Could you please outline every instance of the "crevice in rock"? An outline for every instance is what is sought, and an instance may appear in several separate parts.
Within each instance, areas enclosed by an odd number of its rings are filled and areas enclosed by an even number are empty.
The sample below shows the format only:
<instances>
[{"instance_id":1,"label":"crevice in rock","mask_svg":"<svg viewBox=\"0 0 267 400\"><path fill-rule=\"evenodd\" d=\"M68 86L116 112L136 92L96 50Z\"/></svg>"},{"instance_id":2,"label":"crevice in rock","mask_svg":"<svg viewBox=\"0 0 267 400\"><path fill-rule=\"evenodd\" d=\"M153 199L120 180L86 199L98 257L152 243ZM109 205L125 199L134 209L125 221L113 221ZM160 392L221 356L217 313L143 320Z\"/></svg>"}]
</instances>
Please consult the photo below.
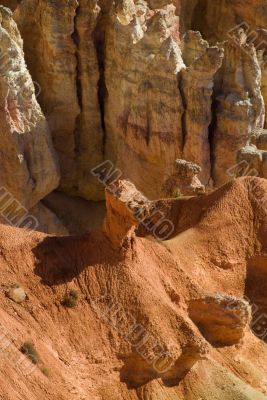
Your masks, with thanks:
<instances>
[{"instance_id":1,"label":"crevice in rock","mask_svg":"<svg viewBox=\"0 0 267 400\"><path fill-rule=\"evenodd\" d=\"M77 27L77 20L80 10L80 6L78 6L76 10L76 14L74 18L74 30L71 36L76 48L75 57L76 55L76 82L77 96L78 102L81 110L81 112L83 108L82 95L82 86L80 76L81 72L80 57L79 53L80 41L79 35Z\"/></svg>"},{"instance_id":2,"label":"crevice in rock","mask_svg":"<svg viewBox=\"0 0 267 400\"><path fill-rule=\"evenodd\" d=\"M76 119L75 124L74 138L75 144L75 148L74 150L76 155L80 154L79 153L80 147L80 131L79 127L80 123L80 119L83 108L82 94L81 71L81 62L79 52L80 43L80 39L77 24L77 19L79 15L80 9L80 5L78 5L76 9L76 13L74 19L74 28L73 32L71 36L76 49L75 53L76 63L76 87L77 99L80 110L80 112Z\"/></svg>"},{"instance_id":3,"label":"crevice in rock","mask_svg":"<svg viewBox=\"0 0 267 400\"><path fill-rule=\"evenodd\" d=\"M99 73L98 90L98 100L100 112L102 132L103 132L102 151L103 155L105 155L106 139L105 111L105 105L106 99L108 94L105 79L105 48L106 20L107 16L101 11L98 17L97 23L95 29L93 33L93 38L98 64Z\"/></svg>"},{"instance_id":4,"label":"crevice in rock","mask_svg":"<svg viewBox=\"0 0 267 400\"><path fill-rule=\"evenodd\" d=\"M146 128L145 137L146 145L149 146L151 135L152 137L151 126L151 118L149 104L149 100L147 100L147 110L146 114L147 120L147 124Z\"/></svg>"},{"instance_id":5,"label":"crevice in rock","mask_svg":"<svg viewBox=\"0 0 267 400\"><path fill-rule=\"evenodd\" d=\"M182 138L182 145L181 143L182 148L182 152L183 152L185 144L187 134L186 121L186 111L187 105L186 100L182 87L182 73L180 73L180 74L178 77L178 89L180 93L181 98L183 107L183 112L181 116L181 120Z\"/></svg>"},{"instance_id":6,"label":"crevice in rock","mask_svg":"<svg viewBox=\"0 0 267 400\"><path fill-rule=\"evenodd\" d=\"M206 18L204 17L207 13L207 0L199 0L196 5L193 11L191 23L191 30L195 31L199 31L204 39L207 39L209 35L208 34L208 27L206 22Z\"/></svg>"},{"instance_id":7,"label":"crevice in rock","mask_svg":"<svg viewBox=\"0 0 267 400\"><path fill-rule=\"evenodd\" d=\"M208 137L210 148L210 164L211 168L210 173L211 178L214 182L214 166L215 162L214 145L214 141L215 131L217 124L217 111L218 103L214 95L214 93L212 97L211 109L212 119L208 129L209 129L209 133Z\"/></svg>"}]
</instances>

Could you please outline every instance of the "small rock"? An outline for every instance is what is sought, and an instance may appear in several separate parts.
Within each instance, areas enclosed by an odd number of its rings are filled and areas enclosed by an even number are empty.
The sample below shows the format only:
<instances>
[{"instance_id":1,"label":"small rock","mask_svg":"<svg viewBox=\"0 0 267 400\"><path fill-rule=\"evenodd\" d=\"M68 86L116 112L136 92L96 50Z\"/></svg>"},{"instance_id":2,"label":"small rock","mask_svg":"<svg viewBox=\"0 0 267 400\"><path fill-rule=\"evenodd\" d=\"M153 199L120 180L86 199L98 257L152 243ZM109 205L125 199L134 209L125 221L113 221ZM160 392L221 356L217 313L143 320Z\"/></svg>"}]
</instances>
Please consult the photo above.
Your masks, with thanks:
<instances>
[{"instance_id":1,"label":"small rock","mask_svg":"<svg viewBox=\"0 0 267 400\"><path fill-rule=\"evenodd\" d=\"M21 287L13 287L12 289L11 287L7 293L7 295L10 299L19 304L22 303L26 300L26 294L23 288Z\"/></svg>"}]
</instances>

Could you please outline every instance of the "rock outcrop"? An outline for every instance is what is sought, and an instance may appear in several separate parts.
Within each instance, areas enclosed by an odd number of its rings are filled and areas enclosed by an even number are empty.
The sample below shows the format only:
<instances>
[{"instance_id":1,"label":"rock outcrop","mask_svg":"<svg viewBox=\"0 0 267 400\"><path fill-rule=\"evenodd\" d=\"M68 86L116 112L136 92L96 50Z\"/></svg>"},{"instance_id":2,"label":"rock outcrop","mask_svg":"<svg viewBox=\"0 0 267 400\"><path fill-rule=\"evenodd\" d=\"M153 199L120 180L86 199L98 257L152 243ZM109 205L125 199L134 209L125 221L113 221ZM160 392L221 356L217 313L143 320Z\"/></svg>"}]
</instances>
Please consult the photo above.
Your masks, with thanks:
<instances>
[{"instance_id":1,"label":"rock outcrop","mask_svg":"<svg viewBox=\"0 0 267 400\"><path fill-rule=\"evenodd\" d=\"M1 58L0 75L0 102L1 114L0 118L1 132L1 150L0 154L1 168L0 176L1 196L4 190L9 197L13 196L13 200L20 206L30 208L59 185L59 172L56 153L53 148L50 132L47 122L36 100L34 84L25 64L21 38L17 27L12 18L12 14L8 9L1 6L0 11Z\"/></svg>"},{"instance_id":2,"label":"rock outcrop","mask_svg":"<svg viewBox=\"0 0 267 400\"><path fill-rule=\"evenodd\" d=\"M127 235L131 235L136 226L150 214L151 210L152 204L146 197L141 194L131 182L127 181L122 181L118 181L113 183L106 188L106 203L107 211L103 228L105 233L116 249L120 248Z\"/></svg>"},{"instance_id":3,"label":"rock outcrop","mask_svg":"<svg viewBox=\"0 0 267 400\"><path fill-rule=\"evenodd\" d=\"M165 197L179 197L185 195L194 196L206 193L205 192L205 186L201 184L199 177L201 171L201 167L185 160L178 159L175 163L175 173L165 182L164 187L164 193Z\"/></svg>"},{"instance_id":4,"label":"rock outcrop","mask_svg":"<svg viewBox=\"0 0 267 400\"><path fill-rule=\"evenodd\" d=\"M230 296L220 294L213 296L208 296L202 299L192 300L189 305L189 313L190 317L197 325L205 338L211 343L216 346L230 346L238 343L243 337L246 329L251 321L251 310L249 304L244 300Z\"/></svg>"},{"instance_id":5,"label":"rock outcrop","mask_svg":"<svg viewBox=\"0 0 267 400\"><path fill-rule=\"evenodd\" d=\"M231 40L235 42L237 33L241 29L246 33L249 43L254 46L258 54L259 61L266 59L267 49L267 38L266 34L267 16L261 0L252 0L254 1L245 0L241 2L236 1L229 3L219 1L207 0L199 0L195 9L191 25L192 29L200 30L204 38L213 44L219 41ZM266 86L267 82L266 75L266 62L261 62L262 72L262 94L266 105L267 103L267 95Z\"/></svg>"},{"instance_id":6,"label":"rock outcrop","mask_svg":"<svg viewBox=\"0 0 267 400\"><path fill-rule=\"evenodd\" d=\"M97 199L102 197L95 185L93 178L90 174L90 168L94 167L100 160L102 156L102 136L100 112L98 105L97 88L99 76L97 58L93 38L93 34L99 10L96 0L91 2L73 0L69 2L63 0L58 2L50 1L40 2L33 0L26 0L17 7L14 15L24 40L26 59L34 80L38 83L41 89L39 100L48 121L52 133L54 145L59 157L62 172L61 189L72 194Z\"/></svg>"},{"instance_id":7,"label":"rock outcrop","mask_svg":"<svg viewBox=\"0 0 267 400\"><path fill-rule=\"evenodd\" d=\"M100 70L101 56L97 41L95 32L101 10L97 0L90 1L84 0L80 0L74 21L74 32L72 36L76 47L76 90L79 103L80 113L76 121L75 140L75 160L77 173L72 190L65 189L74 195L78 195L86 199L98 200L103 198L103 190L102 186L98 186L89 171L102 161L104 144L103 117L100 88L101 84L100 79Z\"/></svg>"},{"instance_id":8,"label":"rock outcrop","mask_svg":"<svg viewBox=\"0 0 267 400\"><path fill-rule=\"evenodd\" d=\"M59 3L30 0L25 0L18 5L14 14L25 43L26 59L33 77L42 89L39 100L51 127L54 143L59 156L62 173L60 189L70 194L88 199L99 200L103 197L103 187L90 175L90 170L105 159L111 160L123 173L124 177L130 180L151 199L168 195L165 190L166 185L177 172L175 162L179 158L201 166L199 177L201 184L210 188L219 186L229 180L228 169L234 165L238 151L249 143L252 130L264 126L264 112L266 55L264 45L265 32L260 25L257 40L251 40L250 30L232 17L227 9L216 1L212 3L208 0L176 1L170 4L163 1L119 0L115 2L74 0L70 2L63 0ZM248 11L248 3L244 9L233 3L229 9L241 16L246 16L250 29L256 29L256 20ZM222 21L220 12L228 18L226 25ZM201 32L186 31L191 28ZM215 45L218 39L222 43ZM217 23L212 22L212 15Z\"/></svg>"},{"instance_id":9,"label":"rock outcrop","mask_svg":"<svg viewBox=\"0 0 267 400\"><path fill-rule=\"evenodd\" d=\"M72 181L74 186L75 165L74 161L76 121L79 115L80 110L78 102L76 84L76 73L77 69L76 48L72 35L74 34L74 19L78 3L74 0L69 2L63 1L55 3L51 1L41 2L35 0L21 2L15 11L14 16L24 41L25 58L34 80L42 88L38 99L47 118L52 133L54 145L59 157L62 174L61 185L67 187L66 181Z\"/></svg>"},{"instance_id":10,"label":"rock outcrop","mask_svg":"<svg viewBox=\"0 0 267 400\"><path fill-rule=\"evenodd\" d=\"M267 178L267 131L262 129L257 129L252 132L251 140L249 144L245 146L240 149L237 155L236 165L229 170L231 177L252 176L256 176L260 177Z\"/></svg>"},{"instance_id":11,"label":"rock outcrop","mask_svg":"<svg viewBox=\"0 0 267 400\"><path fill-rule=\"evenodd\" d=\"M113 13L107 30L105 80L108 94L105 105L105 125L107 134L105 154L123 171L125 177L131 181L150 198L155 198L160 194L165 177L173 173L175 160L181 156L182 144L182 127L181 118L183 111L183 105L177 83L177 74L184 66L179 45L179 19L175 14L175 8L172 4L160 9L152 11L143 0L124 10L119 7Z\"/></svg>"},{"instance_id":12,"label":"rock outcrop","mask_svg":"<svg viewBox=\"0 0 267 400\"><path fill-rule=\"evenodd\" d=\"M209 127L212 121L212 98L214 83L214 75L222 65L223 55L223 49L218 47L209 47L208 43L204 42L199 32L190 32L184 37L183 52L183 58L188 66L181 74L180 88L184 101L185 112L184 119L184 128L185 142L183 150L183 158L188 161L196 163L202 168L199 177L202 183L206 186L210 182L211 176L211 152L209 136Z\"/></svg>"},{"instance_id":13,"label":"rock outcrop","mask_svg":"<svg viewBox=\"0 0 267 400\"><path fill-rule=\"evenodd\" d=\"M259 65L254 47L246 43L247 36L241 29L235 42L229 41L224 44L225 54L222 67L219 93L216 98L217 104L216 116L217 120L214 134L214 144L213 155L214 159L213 176L216 186L223 184L229 180L229 175L228 170L236 164L236 157L239 150L249 142L254 129L263 127L265 114L264 105L264 101L261 92L261 70Z\"/></svg>"}]
</instances>

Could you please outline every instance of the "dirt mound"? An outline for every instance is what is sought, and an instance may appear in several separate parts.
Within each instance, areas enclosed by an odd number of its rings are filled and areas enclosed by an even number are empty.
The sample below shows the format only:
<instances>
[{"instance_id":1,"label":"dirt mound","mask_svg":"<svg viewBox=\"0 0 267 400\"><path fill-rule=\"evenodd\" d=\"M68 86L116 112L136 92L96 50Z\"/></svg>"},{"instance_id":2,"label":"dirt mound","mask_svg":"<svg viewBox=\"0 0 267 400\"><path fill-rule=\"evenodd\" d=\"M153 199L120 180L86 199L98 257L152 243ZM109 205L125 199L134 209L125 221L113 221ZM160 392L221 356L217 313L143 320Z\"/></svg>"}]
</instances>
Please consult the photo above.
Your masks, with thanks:
<instances>
[{"instance_id":1,"label":"dirt mound","mask_svg":"<svg viewBox=\"0 0 267 400\"><path fill-rule=\"evenodd\" d=\"M128 231L119 249L114 247L106 234L98 231L75 237L58 237L2 226L0 227L1 303L0 312L1 344L0 373L1 399L8 400L34 399L147 400L169 399L194 400L267 400L266 329L266 297L261 285L267 275L267 211L263 203L267 196L267 182L258 178L242 178L228 184L212 194L194 198L158 201L153 203L154 211L160 211L174 226L171 236L164 241L156 241L152 231L142 220L136 231ZM190 318L188 308L196 299L219 295L232 296L240 302L245 297L252 307L252 325L243 324L238 344L213 347ZM27 296L23 303L17 304L5 295L15 283L24 289ZM18 350L26 342L31 342L38 353L38 364L34 364ZM66 307L65 297L75 292L76 302L73 307ZM210 324L216 323L213 318L207 318Z\"/></svg>"}]
</instances>

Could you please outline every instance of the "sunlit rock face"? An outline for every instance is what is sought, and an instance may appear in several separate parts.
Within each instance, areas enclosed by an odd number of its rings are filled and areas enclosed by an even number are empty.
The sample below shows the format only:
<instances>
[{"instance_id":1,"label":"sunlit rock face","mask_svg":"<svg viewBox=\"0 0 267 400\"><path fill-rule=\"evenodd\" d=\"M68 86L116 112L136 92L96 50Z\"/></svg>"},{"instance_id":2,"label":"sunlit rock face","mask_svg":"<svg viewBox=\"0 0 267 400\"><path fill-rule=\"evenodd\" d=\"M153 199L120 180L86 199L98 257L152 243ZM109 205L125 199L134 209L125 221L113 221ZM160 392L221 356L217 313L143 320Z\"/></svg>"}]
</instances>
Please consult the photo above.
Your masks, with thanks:
<instances>
[{"instance_id":1,"label":"sunlit rock face","mask_svg":"<svg viewBox=\"0 0 267 400\"><path fill-rule=\"evenodd\" d=\"M15 201L28 208L32 207L40 200L58 186L59 180L59 172L56 153L53 148L49 127L47 122L36 99L36 92L34 84L25 64L21 37L10 12L7 8L1 7L0 12L1 59L0 76L0 91L1 113L0 121L1 127L1 149L0 154L1 166L0 179L2 196L4 191L13 196Z\"/></svg>"},{"instance_id":2,"label":"sunlit rock face","mask_svg":"<svg viewBox=\"0 0 267 400\"><path fill-rule=\"evenodd\" d=\"M215 0L35 0L4 1L14 12L0 6L0 266L0 399L96 400L266 400L267 390L266 272L267 268L267 182L267 163L267 137L264 100L267 96L265 31L266 11L262 1ZM41 354L36 365L19 351L25 340ZM257 39L251 40L250 30L256 31ZM71 296L75 304L66 301ZM29 218L33 224L25 226Z\"/></svg>"},{"instance_id":3,"label":"sunlit rock face","mask_svg":"<svg viewBox=\"0 0 267 400\"><path fill-rule=\"evenodd\" d=\"M265 126L265 105L267 98L265 28L266 16L259 1L226 4L218 1L203 0L181 1L141 0L91 1L79 0L52 2L25 0L16 7L14 15L24 40L26 61L34 80L41 90L38 98L51 130L61 169L60 190L87 199L99 200L104 198L104 188L92 177L91 170L104 160L110 160L126 179L130 180L151 199L168 196L178 188L169 186L177 173L176 160L181 159L200 166L199 180L209 190L230 180L228 170L234 166L240 149L249 144L253 129Z\"/></svg>"},{"instance_id":4,"label":"sunlit rock face","mask_svg":"<svg viewBox=\"0 0 267 400\"><path fill-rule=\"evenodd\" d=\"M128 178L150 197L154 197L161 193L165 176L171 174L174 169L174 161L181 156L183 135L181 119L183 111L183 105L177 82L177 74L184 66L179 45L179 20L175 13L175 7L170 5L156 11L149 9L145 2L140 2L133 8L129 9L127 16L122 13L122 9L118 7L111 19L107 34L105 79L108 94L105 104L105 123L107 135L106 150L107 157L114 160Z\"/></svg>"}]
</instances>

